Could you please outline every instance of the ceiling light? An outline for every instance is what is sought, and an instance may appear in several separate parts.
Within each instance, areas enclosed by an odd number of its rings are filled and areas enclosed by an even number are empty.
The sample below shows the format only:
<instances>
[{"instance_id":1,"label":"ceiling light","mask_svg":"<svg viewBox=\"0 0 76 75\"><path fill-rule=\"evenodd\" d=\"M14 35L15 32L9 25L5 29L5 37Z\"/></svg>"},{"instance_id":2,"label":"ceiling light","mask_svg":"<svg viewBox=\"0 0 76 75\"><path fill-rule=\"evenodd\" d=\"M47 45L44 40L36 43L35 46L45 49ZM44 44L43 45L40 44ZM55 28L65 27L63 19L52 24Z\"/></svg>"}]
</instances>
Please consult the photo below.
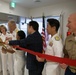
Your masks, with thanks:
<instances>
[{"instance_id":1,"label":"ceiling light","mask_svg":"<svg viewBox=\"0 0 76 75\"><path fill-rule=\"evenodd\" d=\"M34 0L34 2L41 2L41 0Z\"/></svg>"}]
</instances>

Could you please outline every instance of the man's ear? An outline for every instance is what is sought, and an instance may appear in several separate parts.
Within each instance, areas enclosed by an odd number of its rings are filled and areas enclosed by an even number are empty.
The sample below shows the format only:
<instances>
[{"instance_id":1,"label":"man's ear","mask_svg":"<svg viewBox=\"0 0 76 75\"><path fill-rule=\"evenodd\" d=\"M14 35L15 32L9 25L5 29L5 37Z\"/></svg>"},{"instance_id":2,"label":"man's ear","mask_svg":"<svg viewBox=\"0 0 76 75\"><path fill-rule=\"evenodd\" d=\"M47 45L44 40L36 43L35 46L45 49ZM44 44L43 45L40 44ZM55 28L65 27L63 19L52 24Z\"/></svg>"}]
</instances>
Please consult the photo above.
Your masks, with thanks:
<instances>
[{"instance_id":1,"label":"man's ear","mask_svg":"<svg viewBox=\"0 0 76 75\"><path fill-rule=\"evenodd\" d=\"M29 28L32 28L32 26L29 26Z\"/></svg>"},{"instance_id":2,"label":"man's ear","mask_svg":"<svg viewBox=\"0 0 76 75\"><path fill-rule=\"evenodd\" d=\"M56 30L56 27L54 25L53 29Z\"/></svg>"},{"instance_id":3,"label":"man's ear","mask_svg":"<svg viewBox=\"0 0 76 75\"><path fill-rule=\"evenodd\" d=\"M32 26L29 27L33 30L34 30Z\"/></svg>"}]
</instances>

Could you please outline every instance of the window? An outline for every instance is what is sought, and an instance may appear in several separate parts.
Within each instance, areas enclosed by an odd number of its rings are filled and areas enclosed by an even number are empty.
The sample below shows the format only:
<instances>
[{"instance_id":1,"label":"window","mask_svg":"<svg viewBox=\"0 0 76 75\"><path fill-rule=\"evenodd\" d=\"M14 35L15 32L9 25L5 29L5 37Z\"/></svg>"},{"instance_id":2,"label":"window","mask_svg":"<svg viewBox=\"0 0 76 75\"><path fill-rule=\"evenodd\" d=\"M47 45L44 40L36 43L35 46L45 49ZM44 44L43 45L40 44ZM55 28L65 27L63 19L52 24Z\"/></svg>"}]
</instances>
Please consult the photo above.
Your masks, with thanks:
<instances>
[{"instance_id":1,"label":"window","mask_svg":"<svg viewBox=\"0 0 76 75\"><path fill-rule=\"evenodd\" d=\"M20 17L20 29L24 31L27 37L27 23L28 23L32 20L24 17Z\"/></svg>"}]
</instances>

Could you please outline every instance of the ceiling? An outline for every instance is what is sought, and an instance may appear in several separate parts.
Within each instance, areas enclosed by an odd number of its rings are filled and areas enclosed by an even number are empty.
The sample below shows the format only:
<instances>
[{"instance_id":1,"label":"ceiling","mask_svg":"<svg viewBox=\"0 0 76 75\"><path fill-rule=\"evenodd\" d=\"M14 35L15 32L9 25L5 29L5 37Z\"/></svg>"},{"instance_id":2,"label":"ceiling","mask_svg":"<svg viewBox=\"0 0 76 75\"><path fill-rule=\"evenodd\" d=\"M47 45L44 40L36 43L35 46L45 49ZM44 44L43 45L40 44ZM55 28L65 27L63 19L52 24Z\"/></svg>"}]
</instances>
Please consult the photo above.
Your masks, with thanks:
<instances>
[{"instance_id":1,"label":"ceiling","mask_svg":"<svg viewBox=\"0 0 76 75\"><path fill-rule=\"evenodd\" d=\"M39 0L1 0L3 1L11 3L10 2L12 1L17 3L18 4L27 8L32 8L41 7L54 4L64 2L69 1L71 0L40 0L40 2L34 2Z\"/></svg>"}]
</instances>

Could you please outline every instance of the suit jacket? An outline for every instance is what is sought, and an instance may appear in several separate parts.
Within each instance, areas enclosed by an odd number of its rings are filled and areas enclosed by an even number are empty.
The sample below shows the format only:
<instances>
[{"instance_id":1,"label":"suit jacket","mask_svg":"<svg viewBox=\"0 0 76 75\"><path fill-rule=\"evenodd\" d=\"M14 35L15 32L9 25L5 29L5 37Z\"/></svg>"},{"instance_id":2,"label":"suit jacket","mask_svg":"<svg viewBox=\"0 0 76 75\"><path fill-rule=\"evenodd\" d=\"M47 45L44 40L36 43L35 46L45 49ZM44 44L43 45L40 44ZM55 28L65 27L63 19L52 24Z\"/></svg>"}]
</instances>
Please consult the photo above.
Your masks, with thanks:
<instances>
[{"instance_id":1,"label":"suit jacket","mask_svg":"<svg viewBox=\"0 0 76 75\"><path fill-rule=\"evenodd\" d=\"M42 53L43 47L43 43L41 35L40 36L39 32L34 32L34 33L27 36L27 38L20 40L15 40L9 41L9 45L20 45L21 47L29 49L36 52ZM32 55L28 53L27 54L27 69L31 70L35 70L39 68L41 68L42 70L44 63L43 62L39 62L36 60L36 56Z\"/></svg>"}]
</instances>

